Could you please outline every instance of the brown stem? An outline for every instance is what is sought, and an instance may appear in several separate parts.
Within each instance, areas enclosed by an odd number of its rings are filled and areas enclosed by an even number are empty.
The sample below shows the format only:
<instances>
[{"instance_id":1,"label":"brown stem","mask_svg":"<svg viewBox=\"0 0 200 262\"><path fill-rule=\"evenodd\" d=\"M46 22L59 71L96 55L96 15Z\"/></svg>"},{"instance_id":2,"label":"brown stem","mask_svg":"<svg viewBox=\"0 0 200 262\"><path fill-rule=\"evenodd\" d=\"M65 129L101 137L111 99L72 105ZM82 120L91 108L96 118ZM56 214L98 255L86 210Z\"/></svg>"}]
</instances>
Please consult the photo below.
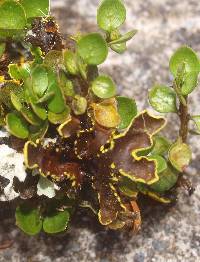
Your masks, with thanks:
<instances>
[{"instance_id":1,"label":"brown stem","mask_svg":"<svg viewBox=\"0 0 200 262\"><path fill-rule=\"evenodd\" d=\"M180 102L179 110L179 114L180 124L179 134L182 139L182 140L185 144L187 142L188 132L189 131L188 128L189 119L188 108L187 97L185 97L186 105L184 105L184 104Z\"/></svg>"}]
</instances>

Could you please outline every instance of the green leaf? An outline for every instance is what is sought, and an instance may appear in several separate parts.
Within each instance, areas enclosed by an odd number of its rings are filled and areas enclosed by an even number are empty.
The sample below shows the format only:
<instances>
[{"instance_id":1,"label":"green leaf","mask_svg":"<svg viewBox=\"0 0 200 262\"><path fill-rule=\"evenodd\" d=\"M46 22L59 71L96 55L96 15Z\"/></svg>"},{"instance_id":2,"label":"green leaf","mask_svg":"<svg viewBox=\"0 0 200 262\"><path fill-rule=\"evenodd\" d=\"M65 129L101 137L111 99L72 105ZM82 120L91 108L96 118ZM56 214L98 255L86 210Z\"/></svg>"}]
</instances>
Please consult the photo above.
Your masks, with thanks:
<instances>
[{"instance_id":1,"label":"green leaf","mask_svg":"<svg viewBox=\"0 0 200 262\"><path fill-rule=\"evenodd\" d=\"M192 116L192 119L195 123L197 128L197 132L199 132L200 134L200 115L195 115L197 116Z\"/></svg>"},{"instance_id":2,"label":"green leaf","mask_svg":"<svg viewBox=\"0 0 200 262\"><path fill-rule=\"evenodd\" d=\"M17 2L13 0L7 0L5 1L1 1L0 8L0 29L10 30L11 29L24 29L26 25L26 18L24 10L22 6Z\"/></svg>"},{"instance_id":3,"label":"green leaf","mask_svg":"<svg viewBox=\"0 0 200 262\"><path fill-rule=\"evenodd\" d=\"M86 98L82 97L83 96L76 95L73 100L72 103L72 108L75 115L81 115L85 113L87 109L87 102Z\"/></svg>"},{"instance_id":4,"label":"green leaf","mask_svg":"<svg viewBox=\"0 0 200 262\"><path fill-rule=\"evenodd\" d=\"M36 104L40 104L50 101L52 98L53 100L54 95L55 97L55 92L51 91L48 92L42 97L35 102Z\"/></svg>"},{"instance_id":5,"label":"green leaf","mask_svg":"<svg viewBox=\"0 0 200 262\"><path fill-rule=\"evenodd\" d=\"M22 80L22 79L24 80L30 76L30 65L27 63L23 63L23 64L19 66L20 65L15 64L11 64L7 67L9 68L8 72L11 77L12 78L16 80Z\"/></svg>"},{"instance_id":6,"label":"green leaf","mask_svg":"<svg viewBox=\"0 0 200 262\"><path fill-rule=\"evenodd\" d=\"M49 86L48 91L49 94L52 93L56 94L48 101L48 107L49 111L50 111L56 114L62 113L65 109L66 107L63 95L60 88L56 82L55 82Z\"/></svg>"},{"instance_id":7,"label":"green leaf","mask_svg":"<svg viewBox=\"0 0 200 262\"><path fill-rule=\"evenodd\" d=\"M70 74L75 75L78 73L79 69L77 65L77 58L75 53L70 50L65 50L63 55L64 57L64 64L66 69Z\"/></svg>"},{"instance_id":8,"label":"green leaf","mask_svg":"<svg viewBox=\"0 0 200 262\"><path fill-rule=\"evenodd\" d=\"M182 65L183 64L185 64L185 72L188 73L193 71L200 72L200 64L199 59L197 55L190 47L184 46L176 50L176 51L171 57L169 65L171 73L175 76L176 76L179 69Z\"/></svg>"},{"instance_id":9,"label":"green leaf","mask_svg":"<svg viewBox=\"0 0 200 262\"><path fill-rule=\"evenodd\" d=\"M170 168L165 169L163 172L159 174L159 180L155 183L154 183L148 187L156 192L160 193L164 193L164 192L169 190L170 189L176 184L178 177L176 173Z\"/></svg>"},{"instance_id":10,"label":"green leaf","mask_svg":"<svg viewBox=\"0 0 200 262\"><path fill-rule=\"evenodd\" d=\"M47 89L48 85L48 75L46 70L44 66L40 65L39 65L35 67L32 73L32 83L33 91L38 97L42 97Z\"/></svg>"},{"instance_id":11,"label":"green leaf","mask_svg":"<svg viewBox=\"0 0 200 262\"><path fill-rule=\"evenodd\" d=\"M81 38L78 42L77 47L78 49L78 53L87 64L92 65L98 65L103 63L107 57L108 53L108 47L106 42L102 36L100 34L96 33L92 33L81 37Z\"/></svg>"},{"instance_id":12,"label":"green leaf","mask_svg":"<svg viewBox=\"0 0 200 262\"><path fill-rule=\"evenodd\" d=\"M127 50L126 43L121 43L119 44L111 44L110 47L112 50L119 54L121 54L125 52Z\"/></svg>"},{"instance_id":13,"label":"green leaf","mask_svg":"<svg viewBox=\"0 0 200 262\"><path fill-rule=\"evenodd\" d=\"M189 94L194 90L198 83L198 73L195 71L187 73L186 73L184 77L184 81L182 86L181 87L181 94L183 95L187 95Z\"/></svg>"},{"instance_id":14,"label":"green leaf","mask_svg":"<svg viewBox=\"0 0 200 262\"><path fill-rule=\"evenodd\" d=\"M8 113L6 117L6 122L9 132L13 135L19 138L24 139L28 138L29 133L28 126L27 124L19 114L13 113Z\"/></svg>"},{"instance_id":15,"label":"green leaf","mask_svg":"<svg viewBox=\"0 0 200 262\"><path fill-rule=\"evenodd\" d=\"M0 43L0 59L2 57L5 51L6 44L4 43Z\"/></svg>"},{"instance_id":16,"label":"green leaf","mask_svg":"<svg viewBox=\"0 0 200 262\"><path fill-rule=\"evenodd\" d=\"M23 105L22 105L20 97L15 94L14 92L11 92L10 98L11 96L11 101L16 110L19 111L22 109Z\"/></svg>"},{"instance_id":17,"label":"green leaf","mask_svg":"<svg viewBox=\"0 0 200 262\"><path fill-rule=\"evenodd\" d=\"M56 114L52 112L49 111L48 114L48 118L51 123L56 124L61 124L65 122L68 118L70 113L70 109L67 105L66 108L62 113Z\"/></svg>"},{"instance_id":18,"label":"green leaf","mask_svg":"<svg viewBox=\"0 0 200 262\"><path fill-rule=\"evenodd\" d=\"M170 147L169 152L169 159L171 163L178 171L183 172L185 168L189 165L190 162L192 157L192 153L191 150L187 144L181 142L181 139L180 139Z\"/></svg>"},{"instance_id":19,"label":"green leaf","mask_svg":"<svg viewBox=\"0 0 200 262\"><path fill-rule=\"evenodd\" d=\"M58 71L57 70L61 65L62 63L63 65L63 59L62 52L60 51L55 50L51 50L51 51L47 53L44 59L44 65L54 71Z\"/></svg>"},{"instance_id":20,"label":"green leaf","mask_svg":"<svg viewBox=\"0 0 200 262\"><path fill-rule=\"evenodd\" d=\"M20 111L23 116L27 121L28 122L33 125L37 126L41 125L42 122L40 118L38 118L38 116L33 112L32 111L30 107L28 106L23 106Z\"/></svg>"},{"instance_id":21,"label":"green leaf","mask_svg":"<svg viewBox=\"0 0 200 262\"><path fill-rule=\"evenodd\" d=\"M159 155L154 155L152 154L147 158L156 160L157 164L157 172L158 174L162 172L166 169L167 169L167 163L165 159L161 156Z\"/></svg>"},{"instance_id":22,"label":"green leaf","mask_svg":"<svg viewBox=\"0 0 200 262\"><path fill-rule=\"evenodd\" d=\"M150 90L149 95L149 101L152 107L157 111L161 113L177 112L176 101L176 94L173 90L168 87L160 85L156 85Z\"/></svg>"},{"instance_id":23,"label":"green leaf","mask_svg":"<svg viewBox=\"0 0 200 262\"><path fill-rule=\"evenodd\" d=\"M44 138L45 135L48 130L49 126L48 121L46 121L39 126L31 126L30 129L29 140L33 141L34 143L37 139L41 139Z\"/></svg>"},{"instance_id":24,"label":"green leaf","mask_svg":"<svg viewBox=\"0 0 200 262\"><path fill-rule=\"evenodd\" d=\"M115 29L121 26L124 22L126 18L126 10L124 5L121 0L106 0L102 1L97 11L97 22L99 27L104 30L110 32Z\"/></svg>"},{"instance_id":25,"label":"green leaf","mask_svg":"<svg viewBox=\"0 0 200 262\"><path fill-rule=\"evenodd\" d=\"M49 0L30 0L20 0L20 2L24 8L26 13L27 18L38 17L40 17L47 16L49 12Z\"/></svg>"},{"instance_id":26,"label":"green leaf","mask_svg":"<svg viewBox=\"0 0 200 262\"><path fill-rule=\"evenodd\" d=\"M33 110L33 111L40 119L45 120L47 119L47 110L42 106L38 104L32 103L31 102L31 106Z\"/></svg>"},{"instance_id":27,"label":"green leaf","mask_svg":"<svg viewBox=\"0 0 200 262\"><path fill-rule=\"evenodd\" d=\"M27 205L24 204L16 208L15 216L16 218L16 223L19 228L27 234L30 235L35 235L39 233L41 231L42 227L42 221L40 217L40 212L38 208L31 207Z\"/></svg>"},{"instance_id":28,"label":"green leaf","mask_svg":"<svg viewBox=\"0 0 200 262\"><path fill-rule=\"evenodd\" d=\"M129 197L135 197L138 191L136 183L129 179L130 178L124 177L123 177L119 184L119 190L125 195Z\"/></svg>"},{"instance_id":29,"label":"green leaf","mask_svg":"<svg viewBox=\"0 0 200 262\"><path fill-rule=\"evenodd\" d=\"M116 95L116 88L115 84L111 78L109 76L105 75L99 75L92 83L92 87L91 87L93 92L97 97L105 99L108 98L110 98Z\"/></svg>"},{"instance_id":30,"label":"green leaf","mask_svg":"<svg viewBox=\"0 0 200 262\"><path fill-rule=\"evenodd\" d=\"M21 78L21 77L18 66L17 64L9 64L8 68L8 72L11 77L12 78L18 80L22 79Z\"/></svg>"},{"instance_id":31,"label":"green leaf","mask_svg":"<svg viewBox=\"0 0 200 262\"><path fill-rule=\"evenodd\" d=\"M165 155L168 151L170 147L171 144L169 140L164 137L160 136L154 136L153 138L154 146L151 152L152 155Z\"/></svg>"},{"instance_id":32,"label":"green leaf","mask_svg":"<svg viewBox=\"0 0 200 262\"><path fill-rule=\"evenodd\" d=\"M48 215L50 216L45 217L43 223L43 230L47 233L53 234L65 231L68 225L70 216L69 212L66 210L64 211L55 211L51 214Z\"/></svg>"},{"instance_id":33,"label":"green leaf","mask_svg":"<svg viewBox=\"0 0 200 262\"><path fill-rule=\"evenodd\" d=\"M128 32L125 34L121 36L117 39L110 42L109 41L109 45L111 45L125 43L131 39L136 35L137 31L138 30L133 30L129 32Z\"/></svg>"},{"instance_id":34,"label":"green leaf","mask_svg":"<svg viewBox=\"0 0 200 262\"><path fill-rule=\"evenodd\" d=\"M128 127L132 121L133 119L137 114L137 108L135 100L131 99L127 97L117 96L119 97L116 97L118 105L118 112L120 116L121 120L120 125L119 124L118 129L124 129Z\"/></svg>"}]
</instances>

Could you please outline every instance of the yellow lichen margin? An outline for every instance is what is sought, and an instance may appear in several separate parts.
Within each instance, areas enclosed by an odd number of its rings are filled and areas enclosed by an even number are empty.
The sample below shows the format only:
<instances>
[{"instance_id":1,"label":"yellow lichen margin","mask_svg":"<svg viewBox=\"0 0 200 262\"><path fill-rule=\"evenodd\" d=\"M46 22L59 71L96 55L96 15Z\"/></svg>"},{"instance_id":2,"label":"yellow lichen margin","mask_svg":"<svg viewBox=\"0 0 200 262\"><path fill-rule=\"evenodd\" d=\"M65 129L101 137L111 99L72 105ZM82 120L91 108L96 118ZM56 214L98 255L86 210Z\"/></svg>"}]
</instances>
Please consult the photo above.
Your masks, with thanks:
<instances>
[{"instance_id":1,"label":"yellow lichen margin","mask_svg":"<svg viewBox=\"0 0 200 262\"><path fill-rule=\"evenodd\" d=\"M35 164L31 166L29 165L28 156L28 146L31 145L35 147L36 148L37 148L37 144L31 141L29 141L25 143L23 151L24 155L24 162L26 167L30 169L33 169L38 168L38 164Z\"/></svg>"}]
</instances>

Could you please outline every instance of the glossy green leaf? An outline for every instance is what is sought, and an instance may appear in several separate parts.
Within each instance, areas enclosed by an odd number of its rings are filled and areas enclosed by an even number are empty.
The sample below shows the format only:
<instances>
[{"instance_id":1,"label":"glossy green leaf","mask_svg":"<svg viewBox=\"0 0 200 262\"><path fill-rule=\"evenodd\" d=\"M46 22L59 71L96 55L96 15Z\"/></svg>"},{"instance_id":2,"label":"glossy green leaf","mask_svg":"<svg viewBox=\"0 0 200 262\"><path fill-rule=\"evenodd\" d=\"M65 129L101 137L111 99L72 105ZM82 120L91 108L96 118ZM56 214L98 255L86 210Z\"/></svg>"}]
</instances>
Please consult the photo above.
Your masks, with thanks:
<instances>
[{"instance_id":1,"label":"glossy green leaf","mask_svg":"<svg viewBox=\"0 0 200 262\"><path fill-rule=\"evenodd\" d=\"M138 191L136 183L133 182L133 181L126 177L123 177L121 181L119 183L119 190L125 195L129 197L135 197Z\"/></svg>"},{"instance_id":2,"label":"glossy green leaf","mask_svg":"<svg viewBox=\"0 0 200 262\"><path fill-rule=\"evenodd\" d=\"M30 78L31 66L29 63L23 63L17 68L19 68L19 72L21 76L21 79L25 81L29 76Z\"/></svg>"},{"instance_id":3,"label":"glossy green leaf","mask_svg":"<svg viewBox=\"0 0 200 262\"><path fill-rule=\"evenodd\" d=\"M8 113L6 117L6 121L7 127L10 133L15 136L22 139L26 139L27 138L29 134L28 125L21 116L15 113Z\"/></svg>"},{"instance_id":4,"label":"glossy green leaf","mask_svg":"<svg viewBox=\"0 0 200 262\"><path fill-rule=\"evenodd\" d=\"M105 75L99 75L92 83L92 90L95 95L100 98L107 99L105 98L110 98L116 95L116 86L112 79L109 76Z\"/></svg>"},{"instance_id":5,"label":"glossy green leaf","mask_svg":"<svg viewBox=\"0 0 200 262\"><path fill-rule=\"evenodd\" d=\"M136 35L137 31L138 30L133 30L129 32L128 32L125 34L121 36L117 39L110 42L109 41L109 45L111 45L125 43L131 39Z\"/></svg>"},{"instance_id":6,"label":"glossy green leaf","mask_svg":"<svg viewBox=\"0 0 200 262\"><path fill-rule=\"evenodd\" d=\"M55 211L51 214L48 215L50 216L45 217L43 223L43 230L47 233L53 234L65 231L67 227L69 222L70 216L69 212L66 210L62 211Z\"/></svg>"},{"instance_id":7,"label":"glossy green leaf","mask_svg":"<svg viewBox=\"0 0 200 262\"><path fill-rule=\"evenodd\" d=\"M127 97L117 96L119 97L116 97L118 105L118 112L120 116L121 120L121 122L119 126L118 125L118 129L124 129L128 127L132 121L133 119L137 114L137 108L135 100L131 99Z\"/></svg>"},{"instance_id":8,"label":"glossy green leaf","mask_svg":"<svg viewBox=\"0 0 200 262\"><path fill-rule=\"evenodd\" d=\"M46 70L44 66L40 65L37 65L32 72L32 83L33 91L38 97L42 97L47 89L48 85L48 75Z\"/></svg>"},{"instance_id":9,"label":"glossy green leaf","mask_svg":"<svg viewBox=\"0 0 200 262\"><path fill-rule=\"evenodd\" d=\"M165 155L168 151L170 147L171 143L170 142L167 138L160 136L155 136L153 137L153 141L154 145L153 148L151 152L152 155Z\"/></svg>"},{"instance_id":10,"label":"glossy green leaf","mask_svg":"<svg viewBox=\"0 0 200 262\"><path fill-rule=\"evenodd\" d=\"M81 38L78 42L77 46L78 50L78 53L87 64L92 65L98 65L104 62L108 54L108 47L106 42L102 36L100 34L96 33L92 33L81 37Z\"/></svg>"},{"instance_id":11,"label":"glossy green leaf","mask_svg":"<svg viewBox=\"0 0 200 262\"><path fill-rule=\"evenodd\" d=\"M75 115L81 115L85 113L87 109L87 102L86 98L82 97L83 96L76 95L73 100L72 103L72 109Z\"/></svg>"},{"instance_id":12,"label":"glossy green leaf","mask_svg":"<svg viewBox=\"0 0 200 262\"><path fill-rule=\"evenodd\" d=\"M50 1L48 0L20 0L20 2L24 8L26 13L27 18L38 17L40 17L47 16L49 12L49 5Z\"/></svg>"},{"instance_id":13,"label":"glossy green leaf","mask_svg":"<svg viewBox=\"0 0 200 262\"><path fill-rule=\"evenodd\" d=\"M33 111L40 119L45 120L47 119L47 110L45 109L46 108L38 104L32 103L31 102L31 106Z\"/></svg>"},{"instance_id":14,"label":"glossy green leaf","mask_svg":"<svg viewBox=\"0 0 200 262\"><path fill-rule=\"evenodd\" d=\"M11 92L10 98L11 96L11 101L16 110L19 111L21 110L23 106L21 102L20 97L18 96L13 92Z\"/></svg>"},{"instance_id":15,"label":"glossy green leaf","mask_svg":"<svg viewBox=\"0 0 200 262\"><path fill-rule=\"evenodd\" d=\"M32 111L32 108L23 106L20 111L23 116L26 120L27 122L33 125L37 126L41 125L42 122L40 118Z\"/></svg>"},{"instance_id":16,"label":"glossy green leaf","mask_svg":"<svg viewBox=\"0 0 200 262\"><path fill-rule=\"evenodd\" d=\"M52 112L49 111L48 114L48 119L51 123L56 124L61 124L65 122L69 117L70 111L70 109L67 105L66 108L62 113L56 114Z\"/></svg>"},{"instance_id":17,"label":"glossy green leaf","mask_svg":"<svg viewBox=\"0 0 200 262\"><path fill-rule=\"evenodd\" d=\"M157 166L157 172L158 174L162 172L166 169L167 169L167 163L165 159L161 156L159 155L154 155L152 154L147 158L156 160Z\"/></svg>"},{"instance_id":18,"label":"glossy green leaf","mask_svg":"<svg viewBox=\"0 0 200 262\"><path fill-rule=\"evenodd\" d=\"M111 32L113 30L121 26L124 22L126 18L126 10L124 5L122 1L120 0L105 0L103 1L102 1L98 9L97 14L97 22L99 27L104 30L107 31Z\"/></svg>"},{"instance_id":19,"label":"glossy green leaf","mask_svg":"<svg viewBox=\"0 0 200 262\"><path fill-rule=\"evenodd\" d=\"M16 64L9 64L8 68L8 72L11 77L12 78L16 80L20 80L21 79L21 75L19 71L18 65Z\"/></svg>"},{"instance_id":20,"label":"glossy green leaf","mask_svg":"<svg viewBox=\"0 0 200 262\"><path fill-rule=\"evenodd\" d=\"M178 177L178 176L171 168L167 168L167 169L163 171L163 172L159 174L159 180L155 183L148 187L156 192L160 193L164 193L164 192L169 190L170 189L176 184Z\"/></svg>"},{"instance_id":21,"label":"glossy green leaf","mask_svg":"<svg viewBox=\"0 0 200 262\"><path fill-rule=\"evenodd\" d=\"M184 77L184 82L181 88L181 94L183 95L187 95L189 94L194 90L198 83L198 73L195 71L187 73L186 73Z\"/></svg>"},{"instance_id":22,"label":"glossy green leaf","mask_svg":"<svg viewBox=\"0 0 200 262\"><path fill-rule=\"evenodd\" d=\"M1 1L0 6L0 29L6 29L4 30L15 29L24 29L26 25L26 16L23 7L17 1L11 0L7 0L5 1Z\"/></svg>"},{"instance_id":23,"label":"glossy green leaf","mask_svg":"<svg viewBox=\"0 0 200 262\"><path fill-rule=\"evenodd\" d=\"M6 47L5 43L0 43L0 59L2 57L5 51L5 47Z\"/></svg>"},{"instance_id":24,"label":"glossy green leaf","mask_svg":"<svg viewBox=\"0 0 200 262\"><path fill-rule=\"evenodd\" d=\"M184 46L180 48L176 50L176 51L172 56L169 64L171 73L175 76L176 76L179 69L182 65L184 62L185 66L185 69L186 73L192 72L193 71L200 72L200 64L199 59L197 55L190 47Z\"/></svg>"},{"instance_id":25,"label":"glossy green leaf","mask_svg":"<svg viewBox=\"0 0 200 262\"><path fill-rule=\"evenodd\" d=\"M11 77L12 78L16 80L24 80L30 76L30 65L27 63L23 63L22 65L12 64L9 65L8 68L9 69L8 72Z\"/></svg>"},{"instance_id":26,"label":"glossy green leaf","mask_svg":"<svg viewBox=\"0 0 200 262\"><path fill-rule=\"evenodd\" d=\"M48 93L54 93L54 95L48 102L48 107L49 111L50 111L56 114L62 113L65 109L66 107L63 94L62 93L60 88L57 83L58 82L54 82L54 83L50 85L48 89Z\"/></svg>"},{"instance_id":27,"label":"glossy green leaf","mask_svg":"<svg viewBox=\"0 0 200 262\"><path fill-rule=\"evenodd\" d=\"M150 90L149 95L149 101L152 107L157 111L161 113L177 112L176 101L176 94L173 90L166 86L158 85L156 85Z\"/></svg>"},{"instance_id":28,"label":"glossy green leaf","mask_svg":"<svg viewBox=\"0 0 200 262\"><path fill-rule=\"evenodd\" d=\"M19 228L27 234L30 235L35 235L39 233L41 231L42 227L42 221L40 217L40 212L38 208L34 208L30 207L29 206L24 204L16 208L15 216L16 218L16 223Z\"/></svg>"},{"instance_id":29,"label":"glossy green leaf","mask_svg":"<svg viewBox=\"0 0 200 262\"><path fill-rule=\"evenodd\" d=\"M35 103L37 104L41 104L49 101L52 100L55 95L55 92L54 91L50 91L48 92L44 95L44 96L37 100L36 101Z\"/></svg>"},{"instance_id":30,"label":"glossy green leaf","mask_svg":"<svg viewBox=\"0 0 200 262\"><path fill-rule=\"evenodd\" d=\"M192 157L192 153L190 147L186 144L181 142L180 138L179 140L170 147L169 152L169 159L171 163L178 171L183 172L185 168L189 165L190 162Z\"/></svg>"},{"instance_id":31,"label":"glossy green leaf","mask_svg":"<svg viewBox=\"0 0 200 262\"><path fill-rule=\"evenodd\" d=\"M70 74L75 75L78 73L79 69L77 65L77 58L75 53L70 50L65 50L63 54L64 58L64 64L66 69Z\"/></svg>"},{"instance_id":32,"label":"glossy green leaf","mask_svg":"<svg viewBox=\"0 0 200 262\"><path fill-rule=\"evenodd\" d=\"M112 50L119 54L122 54L127 50L126 43L122 43L118 44L111 44L110 47Z\"/></svg>"}]
</instances>

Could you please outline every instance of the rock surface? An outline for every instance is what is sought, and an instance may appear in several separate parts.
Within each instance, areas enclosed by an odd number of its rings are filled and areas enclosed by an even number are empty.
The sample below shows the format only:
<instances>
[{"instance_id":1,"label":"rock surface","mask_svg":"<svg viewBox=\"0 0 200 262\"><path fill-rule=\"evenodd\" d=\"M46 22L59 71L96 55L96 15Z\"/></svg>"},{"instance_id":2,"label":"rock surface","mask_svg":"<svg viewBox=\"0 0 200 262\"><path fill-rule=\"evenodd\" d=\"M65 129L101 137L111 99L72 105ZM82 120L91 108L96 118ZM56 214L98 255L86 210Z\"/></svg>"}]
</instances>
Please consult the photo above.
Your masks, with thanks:
<instances>
[{"instance_id":1,"label":"rock surface","mask_svg":"<svg viewBox=\"0 0 200 262\"><path fill-rule=\"evenodd\" d=\"M118 262L123 261L132 262L196 262L200 261L200 228L199 224L200 210L200 186L196 183L200 183L200 154L198 138L190 138L194 153L192 165L190 169L191 179L196 185L196 191L190 198L182 192L177 204L167 210L162 205L148 205L143 213L143 224L141 233L136 236L110 231L106 231L92 218L88 219L85 215L80 213L70 231L66 234L53 237L42 235L35 237L27 237L15 227L13 219L5 219L0 222L0 244L12 239L13 244L10 248L0 251L0 261L27 262L62 262L66 261L75 262ZM170 83L170 78L168 67L168 62L171 54L179 46L185 44L189 45L200 53L200 0L194 0L148 0L144 1L138 0L125 0L128 9L127 20L124 31L134 28L138 29L139 33L129 44L128 52L121 56L111 52L108 61L101 67L101 71L112 75L118 85L120 93L135 98L140 109L148 108L147 97L148 89L155 83ZM72 34L78 31L90 32L97 30L95 16L98 0L51 0L52 12L57 18L63 33ZM200 92L198 89L191 97L192 113L200 113ZM173 122L168 125L169 130L168 134L172 138L176 136L176 129L177 118L170 114L169 118ZM2 217L10 216L11 209L5 206L0 211Z\"/></svg>"}]
</instances>

